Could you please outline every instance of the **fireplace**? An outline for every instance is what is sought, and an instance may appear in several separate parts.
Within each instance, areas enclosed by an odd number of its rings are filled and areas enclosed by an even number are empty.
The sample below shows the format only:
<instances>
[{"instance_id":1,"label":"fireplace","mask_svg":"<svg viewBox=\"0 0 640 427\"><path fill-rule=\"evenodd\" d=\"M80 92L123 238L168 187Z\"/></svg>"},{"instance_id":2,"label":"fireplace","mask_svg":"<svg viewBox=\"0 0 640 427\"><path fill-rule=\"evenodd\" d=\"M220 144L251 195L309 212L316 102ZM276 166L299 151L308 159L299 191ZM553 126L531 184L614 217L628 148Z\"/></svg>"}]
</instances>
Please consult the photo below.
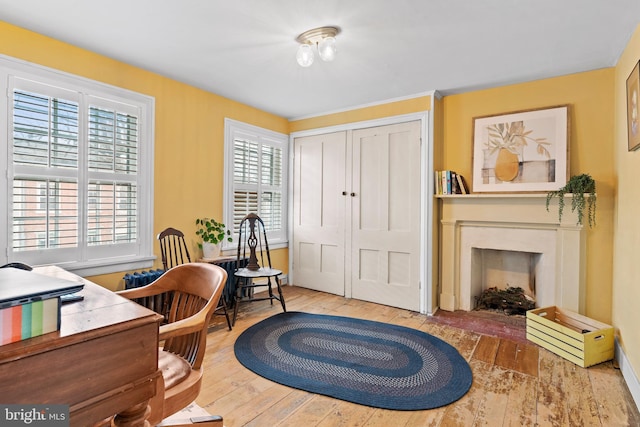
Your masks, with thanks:
<instances>
[{"instance_id":1,"label":"fireplace","mask_svg":"<svg viewBox=\"0 0 640 427\"><path fill-rule=\"evenodd\" d=\"M536 278L541 274L542 254L533 252L477 248L473 248L471 258L471 294L474 298L482 292L492 288L503 290L510 288L520 288L527 297L534 301L536 300Z\"/></svg>"},{"instance_id":2,"label":"fireplace","mask_svg":"<svg viewBox=\"0 0 640 427\"><path fill-rule=\"evenodd\" d=\"M584 280L586 249L585 231L577 223L577 218L569 209L565 210L562 222L557 221L557 203L547 211L545 206L546 194L484 194L442 197L441 226L441 257L440 308L444 310L472 310L475 305L475 298L487 287L501 280L514 287L530 288L538 306L557 306L580 313L584 312Z\"/></svg>"}]
</instances>

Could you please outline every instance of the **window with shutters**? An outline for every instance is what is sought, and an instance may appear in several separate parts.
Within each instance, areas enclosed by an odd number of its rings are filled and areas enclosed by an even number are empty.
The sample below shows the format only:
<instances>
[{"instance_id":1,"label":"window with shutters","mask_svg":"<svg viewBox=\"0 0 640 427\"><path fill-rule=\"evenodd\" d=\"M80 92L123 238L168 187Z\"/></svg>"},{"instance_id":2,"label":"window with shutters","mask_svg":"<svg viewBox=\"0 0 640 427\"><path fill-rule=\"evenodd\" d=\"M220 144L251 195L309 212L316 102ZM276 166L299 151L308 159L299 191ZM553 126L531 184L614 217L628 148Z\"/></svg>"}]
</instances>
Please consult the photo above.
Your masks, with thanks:
<instances>
[{"instance_id":1,"label":"window with shutters","mask_svg":"<svg viewBox=\"0 0 640 427\"><path fill-rule=\"evenodd\" d=\"M33 265L56 263L86 275L128 270L150 266L153 262L151 215L153 99L148 97L71 75L2 57L0 61L0 76L7 102L2 106L2 113L8 119L0 124L2 144L8 154L1 165L6 172L2 178L6 192L0 199L7 208L0 216L5 231L0 234L0 242L8 249L0 258L0 263L18 261Z\"/></svg>"},{"instance_id":2,"label":"window with shutters","mask_svg":"<svg viewBox=\"0 0 640 427\"><path fill-rule=\"evenodd\" d=\"M225 119L225 204L224 222L233 232L235 242L240 222L249 213L256 213L263 219L268 235L270 248L285 247L287 243L286 223L287 157L288 140L286 135L232 120ZM235 243L231 243L228 247L233 247Z\"/></svg>"}]
</instances>

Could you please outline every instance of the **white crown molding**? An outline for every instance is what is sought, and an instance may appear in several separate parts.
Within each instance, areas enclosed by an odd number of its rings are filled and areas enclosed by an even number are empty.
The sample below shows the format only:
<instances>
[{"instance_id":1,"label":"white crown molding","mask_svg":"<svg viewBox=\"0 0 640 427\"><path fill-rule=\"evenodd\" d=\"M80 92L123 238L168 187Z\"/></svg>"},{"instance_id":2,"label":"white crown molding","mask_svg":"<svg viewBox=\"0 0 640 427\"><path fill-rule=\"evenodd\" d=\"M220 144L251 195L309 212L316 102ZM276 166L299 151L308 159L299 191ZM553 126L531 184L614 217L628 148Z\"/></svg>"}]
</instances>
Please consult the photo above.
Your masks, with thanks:
<instances>
[{"instance_id":1,"label":"white crown molding","mask_svg":"<svg viewBox=\"0 0 640 427\"><path fill-rule=\"evenodd\" d=\"M423 92L405 96L378 101L359 105L356 105L342 109L324 112L305 116L301 116L288 119L290 122L314 118L356 110L366 108L402 101L413 99L425 96L434 96L441 100L441 94L435 90Z\"/></svg>"}]
</instances>

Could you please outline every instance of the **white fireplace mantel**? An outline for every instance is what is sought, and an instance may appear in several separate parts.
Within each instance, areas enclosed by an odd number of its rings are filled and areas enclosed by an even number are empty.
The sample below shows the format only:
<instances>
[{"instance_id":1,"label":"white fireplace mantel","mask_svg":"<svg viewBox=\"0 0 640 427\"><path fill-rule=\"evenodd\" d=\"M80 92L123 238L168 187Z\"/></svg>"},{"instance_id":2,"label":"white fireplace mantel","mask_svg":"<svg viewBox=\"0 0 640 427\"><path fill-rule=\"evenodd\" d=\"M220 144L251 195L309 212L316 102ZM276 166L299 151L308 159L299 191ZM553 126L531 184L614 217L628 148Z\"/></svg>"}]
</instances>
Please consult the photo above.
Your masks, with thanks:
<instances>
[{"instance_id":1,"label":"white fireplace mantel","mask_svg":"<svg viewBox=\"0 0 640 427\"><path fill-rule=\"evenodd\" d=\"M558 221L558 198L553 198L548 212L546 208L546 194L538 193L481 194L438 196L441 201L441 240L440 253L441 271L440 308L448 311L469 310L471 264L469 252L472 246L491 249L546 252L546 263L549 269L541 286L546 286L540 306L553 305L584 314L585 298L585 278L586 240L584 227L577 224L577 214L571 211L571 195L566 195L565 206L562 221Z\"/></svg>"}]
</instances>

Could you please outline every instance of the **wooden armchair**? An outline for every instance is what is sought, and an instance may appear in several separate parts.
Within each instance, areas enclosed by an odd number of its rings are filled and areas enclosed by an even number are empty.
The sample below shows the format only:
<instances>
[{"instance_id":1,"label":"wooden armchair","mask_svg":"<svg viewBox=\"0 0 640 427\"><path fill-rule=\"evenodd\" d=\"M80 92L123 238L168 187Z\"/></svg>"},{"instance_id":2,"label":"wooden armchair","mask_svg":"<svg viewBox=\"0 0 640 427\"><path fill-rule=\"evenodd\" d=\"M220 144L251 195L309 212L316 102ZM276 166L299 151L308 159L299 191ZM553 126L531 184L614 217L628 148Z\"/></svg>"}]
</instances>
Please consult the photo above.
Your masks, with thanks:
<instances>
[{"instance_id":1,"label":"wooden armchair","mask_svg":"<svg viewBox=\"0 0 640 427\"><path fill-rule=\"evenodd\" d=\"M188 263L173 267L152 283L146 286L118 292L123 297L134 299L165 294L169 301L168 323L160 326L159 336L160 344L158 362L163 374L156 395L149 403L151 410L149 421L151 425L155 425L165 418L184 408L196 399L200 391L203 373L202 364L205 352L207 331L211 317L218 304L228 275L225 270L215 265L203 263ZM198 422L197 426L222 426L222 418L212 416L209 423Z\"/></svg>"},{"instance_id":2,"label":"wooden armchair","mask_svg":"<svg viewBox=\"0 0 640 427\"><path fill-rule=\"evenodd\" d=\"M183 231L170 227L162 231L157 236L161 251L161 257L164 270L168 270L178 265L191 262L191 258L185 240ZM165 316L163 304L166 302L162 297L157 297L135 301ZM216 311L221 310L226 319L229 330L232 330L232 325L224 298L221 298Z\"/></svg>"}]
</instances>

